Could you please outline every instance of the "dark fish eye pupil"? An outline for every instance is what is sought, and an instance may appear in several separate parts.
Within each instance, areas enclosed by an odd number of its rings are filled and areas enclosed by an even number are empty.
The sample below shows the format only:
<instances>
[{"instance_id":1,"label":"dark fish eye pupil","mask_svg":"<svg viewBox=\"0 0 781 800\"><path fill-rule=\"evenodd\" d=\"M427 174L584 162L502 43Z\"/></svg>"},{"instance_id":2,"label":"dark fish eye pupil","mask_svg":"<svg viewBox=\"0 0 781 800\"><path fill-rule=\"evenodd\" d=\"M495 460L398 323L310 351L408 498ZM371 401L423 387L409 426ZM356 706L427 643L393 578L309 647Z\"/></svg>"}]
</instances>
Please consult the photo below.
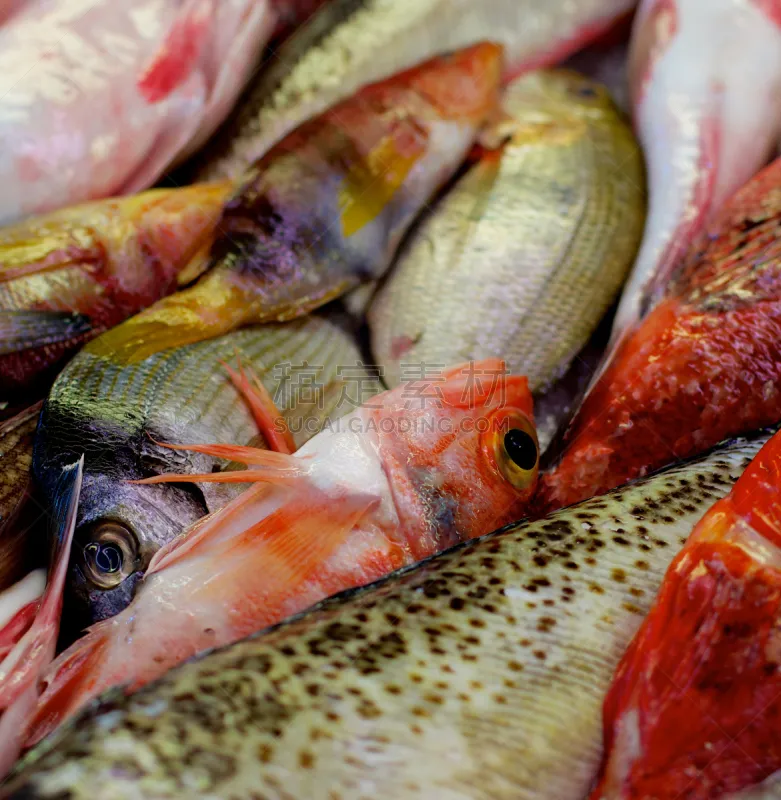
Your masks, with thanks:
<instances>
[{"instance_id":1,"label":"dark fish eye pupil","mask_svg":"<svg viewBox=\"0 0 781 800\"><path fill-rule=\"evenodd\" d=\"M504 444L506 452L512 461L519 467L525 470L529 470L533 469L537 462L537 446L532 436L523 430L516 428L512 428L504 435Z\"/></svg>"},{"instance_id":2,"label":"dark fish eye pupil","mask_svg":"<svg viewBox=\"0 0 781 800\"><path fill-rule=\"evenodd\" d=\"M594 88L588 87L582 87L577 90L577 94L582 97L587 98L591 98L596 97L596 92Z\"/></svg>"},{"instance_id":3,"label":"dark fish eye pupil","mask_svg":"<svg viewBox=\"0 0 781 800\"><path fill-rule=\"evenodd\" d=\"M104 573L111 574L120 570L122 565L122 551L116 544L106 544L104 545L97 545L94 549L94 562L97 569Z\"/></svg>"}]
</instances>

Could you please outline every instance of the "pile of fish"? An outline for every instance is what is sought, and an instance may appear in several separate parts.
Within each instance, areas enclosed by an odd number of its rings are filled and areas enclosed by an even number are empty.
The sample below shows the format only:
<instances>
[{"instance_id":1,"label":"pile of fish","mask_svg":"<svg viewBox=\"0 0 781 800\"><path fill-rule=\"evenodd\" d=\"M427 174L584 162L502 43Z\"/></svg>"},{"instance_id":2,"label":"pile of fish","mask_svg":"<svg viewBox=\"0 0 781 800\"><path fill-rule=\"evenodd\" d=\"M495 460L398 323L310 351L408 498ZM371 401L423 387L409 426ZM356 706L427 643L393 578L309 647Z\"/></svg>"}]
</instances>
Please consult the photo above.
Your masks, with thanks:
<instances>
[{"instance_id":1,"label":"pile of fish","mask_svg":"<svg viewBox=\"0 0 781 800\"><path fill-rule=\"evenodd\" d=\"M131 800L138 798L411 798L577 800L781 799L781 96L781 0L126 0L13 0L0 8L0 176L0 650L0 798Z\"/></svg>"}]
</instances>

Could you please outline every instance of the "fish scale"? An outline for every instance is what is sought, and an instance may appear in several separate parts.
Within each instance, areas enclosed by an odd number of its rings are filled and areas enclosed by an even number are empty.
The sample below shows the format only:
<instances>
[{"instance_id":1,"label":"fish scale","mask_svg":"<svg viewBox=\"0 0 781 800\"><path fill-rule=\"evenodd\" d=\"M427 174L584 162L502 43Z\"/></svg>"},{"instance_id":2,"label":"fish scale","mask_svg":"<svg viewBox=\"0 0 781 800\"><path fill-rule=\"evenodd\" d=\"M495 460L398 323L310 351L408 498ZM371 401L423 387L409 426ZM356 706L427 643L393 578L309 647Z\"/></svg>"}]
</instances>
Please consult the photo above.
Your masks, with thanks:
<instances>
[{"instance_id":1,"label":"fish scale","mask_svg":"<svg viewBox=\"0 0 781 800\"><path fill-rule=\"evenodd\" d=\"M505 46L508 70L516 71L533 63L548 63L563 58L635 5L634 0L558 0L542 4L536 0L423 0L334 0L321 9L272 57L271 67L262 73L244 100L241 110L212 145L197 172L198 179L210 179L215 176L238 178L246 167L299 124L355 91L361 86L397 73L436 55L484 41L495 41Z\"/></svg>"},{"instance_id":2,"label":"fish scale","mask_svg":"<svg viewBox=\"0 0 781 800\"><path fill-rule=\"evenodd\" d=\"M412 234L395 267L368 310L373 350L392 386L404 380L404 364L443 364L502 355L511 372L527 375L532 391L541 392L564 373L575 355L584 346L618 290L639 244L643 221L644 197L641 155L630 130L604 88L567 70L532 73L510 84L504 99L505 118L497 124L496 136L509 139L499 153L486 153L431 211Z\"/></svg>"},{"instance_id":3,"label":"fish scale","mask_svg":"<svg viewBox=\"0 0 781 800\"><path fill-rule=\"evenodd\" d=\"M280 388L277 404L299 446L309 439L329 416L334 418L351 409L339 406L347 380L338 374L338 367L351 368L350 376L366 374L356 366L362 358L351 334L342 328L338 317L317 315L297 321L249 328L197 344L162 351L142 361L124 365L85 349L79 353L59 376L44 406L41 428L36 439L33 469L47 499L52 501L58 468L86 452L84 479L69 587L73 600L80 598L84 588L78 565L83 548L95 539L92 531L106 521L120 522L133 534L140 550L138 568L130 576L137 580L156 550L202 516L222 506L243 487L202 484L196 489L186 486L144 487L128 485L128 480L174 470L192 473L210 472L226 464L211 457L162 448L157 442L246 444L258 436L258 429L250 411L229 378L222 361L236 366L236 357L257 373L272 396ZM128 604L132 585L124 582L110 591L96 591L86 605L90 608L68 608L66 620L91 622L113 614ZM310 400L297 393L296 374L303 382L307 362L318 383L320 395ZM285 363L292 365L288 385L280 387L272 368ZM366 399L381 389L377 380L361 383Z\"/></svg>"},{"instance_id":4,"label":"fish scale","mask_svg":"<svg viewBox=\"0 0 781 800\"><path fill-rule=\"evenodd\" d=\"M761 433L538 521L523 522L450 551L364 589L344 593L262 634L189 662L133 696L110 695L23 760L2 797L113 800L143 798L332 798L392 797L488 800L519 798L581 799L586 793L600 757L602 699L622 653L645 615L669 562L703 512L728 490L768 436Z\"/></svg>"}]
</instances>

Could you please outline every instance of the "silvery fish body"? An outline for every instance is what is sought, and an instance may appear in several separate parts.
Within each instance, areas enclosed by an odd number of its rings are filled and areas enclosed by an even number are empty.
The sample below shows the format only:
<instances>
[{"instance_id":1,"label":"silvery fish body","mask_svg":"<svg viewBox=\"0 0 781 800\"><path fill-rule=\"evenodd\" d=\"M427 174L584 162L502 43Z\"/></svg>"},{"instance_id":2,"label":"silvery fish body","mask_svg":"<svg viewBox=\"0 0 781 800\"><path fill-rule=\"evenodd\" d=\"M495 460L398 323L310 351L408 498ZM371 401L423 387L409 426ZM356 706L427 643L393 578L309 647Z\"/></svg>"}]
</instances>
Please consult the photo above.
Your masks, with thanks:
<instances>
[{"instance_id":1,"label":"silvery fish body","mask_svg":"<svg viewBox=\"0 0 781 800\"><path fill-rule=\"evenodd\" d=\"M512 83L504 96L504 118L485 136L507 141L499 151L486 151L415 229L369 309L373 353L391 386L405 381L405 365L447 364L502 356L511 373L527 375L532 392L540 391L561 375L588 340L620 288L640 243L645 207L642 156L630 128L604 87L567 70L531 72Z\"/></svg>"},{"instance_id":2,"label":"silvery fish body","mask_svg":"<svg viewBox=\"0 0 781 800\"><path fill-rule=\"evenodd\" d=\"M547 0L416 0L333 0L320 9L275 55L269 68L260 74L234 121L217 137L198 173L199 180L220 177L239 178L246 167L300 123L318 114L370 82L381 80L437 55L484 41L494 41L505 46L506 70L513 73L536 66L548 65L569 55L610 26L615 19L633 8L637 0Z\"/></svg>"},{"instance_id":3,"label":"silvery fish body","mask_svg":"<svg viewBox=\"0 0 781 800\"><path fill-rule=\"evenodd\" d=\"M319 430L327 416L339 416L362 402L356 395L360 389L365 399L380 388L366 379L352 335L335 322L315 315L297 322L248 328L213 340L160 352L143 361L123 366L109 358L82 351L61 374L46 401L35 448L34 471L48 501L53 501L53 480L62 465L85 453L84 479L67 597L80 603L66 614L75 625L108 617L128 604L135 585L156 551L197 519L223 505L237 492L210 484L162 486L131 485L126 481L171 471L200 473L221 468L212 457L167 449L157 443L247 443L259 434L249 409L232 383L222 362L252 368L271 393L299 446Z\"/></svg>"},{"instance_id":4,"label":"silvery fish body","mask_svg":"<svg viewBox=\"0 0 781 800\"><path fill-rule=\"evenodd\" d=\"M695 460L535 522L523 522L456 548L368 588L340 595L265 633L187 663L132 697L109 697L32 753L6 790L5 798L59 798L99 800L198 798L399 798L582 800L601 757L601 703L617 663L651 603L668 564L708 506L726 493L768 436L738 440Z\"/></svg>"}]
</instances>

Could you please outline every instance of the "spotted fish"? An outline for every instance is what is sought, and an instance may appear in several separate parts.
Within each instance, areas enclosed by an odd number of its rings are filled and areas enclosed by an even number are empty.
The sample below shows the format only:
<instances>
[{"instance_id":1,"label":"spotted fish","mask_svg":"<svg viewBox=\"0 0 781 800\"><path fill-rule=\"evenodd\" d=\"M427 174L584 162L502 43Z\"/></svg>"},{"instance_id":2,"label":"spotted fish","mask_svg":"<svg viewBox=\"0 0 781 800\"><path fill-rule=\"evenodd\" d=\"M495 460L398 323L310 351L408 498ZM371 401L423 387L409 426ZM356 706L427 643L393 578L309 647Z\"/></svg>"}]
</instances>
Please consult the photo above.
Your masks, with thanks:
<instances>
[{"instance_id":1,"label":"spotted fish","mask_svg":"<svg viewBox=\"0 0 781 800\"><path fill-rule=\"evenodd\" d=\"M781 616L781 435L776 435L763 447L728 495L708 510L668 570L651 611L621 661L604 704L606 756L591 800L632 800L636 798L708 800L762 781L781 769L781 743L778 736L781 711L781 679L779 639Z\"/></svg>"},{"instance_id":2,"label":"spotted fish","mask_svg":"<svg viewBox=\"0 0 781 800\"><path fill-rule=\"evenodd\" d=\"M247 167L301 122L318 114L370 82L381 80L440 54L484 41L495 41L505 47L505 72L510 75L560 61L609 29L616 19L631 12L637 0L546 0L350 0L330 0L276 52L272 64L258 76L233 119L200 157L196 175L198 180L221 178L239 179Z\"/></svg>"},{"instance_id":3,"label":"spotted fish","mask_svg":"<svg viewBox=\"0 0 781 800\"><path fill-rule=\"evenodd\" d=\"M601 704L616 665L648 609L668 564L708 506L725 494L768 436L731 442L703 457L537 521L520 523L464 545L370 587L340 595L269 631L185 664L133 696L109 696L28 756L2 795L6 799L104 800L223 797L244 800L261 797L356 800L363 797L583 800L600 760Z\"/></svg>"}]
</instances>

